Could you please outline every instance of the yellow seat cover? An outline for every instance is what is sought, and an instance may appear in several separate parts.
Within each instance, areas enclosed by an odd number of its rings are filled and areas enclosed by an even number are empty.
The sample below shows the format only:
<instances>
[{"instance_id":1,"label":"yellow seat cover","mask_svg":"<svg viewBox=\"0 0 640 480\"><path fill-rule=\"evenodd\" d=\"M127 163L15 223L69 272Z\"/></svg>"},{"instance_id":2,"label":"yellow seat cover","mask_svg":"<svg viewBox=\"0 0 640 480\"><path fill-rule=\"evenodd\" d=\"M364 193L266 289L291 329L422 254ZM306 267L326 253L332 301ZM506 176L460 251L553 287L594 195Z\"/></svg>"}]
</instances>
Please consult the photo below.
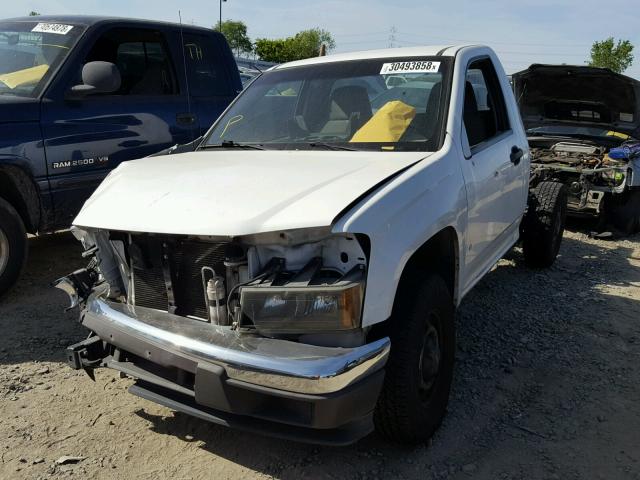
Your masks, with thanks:
<instances>
[{"instance_id":1,"label":"yellow seat cover","mask_svg":"<svg viewBox=\"0 0 640 480\"><path fill-rule=\"evenodd\" d=\"M49 66L44 64L13 72L1 75L0 76L0 81L12 89L20 86L31 85L38 83L48 70Z\"/></svg>"},{"instance_id":2,"label":"yellow seat cover","mask_svg":"<svg viewBox=\"0 0 640 480\"><path fill-rule=\"evenodd\" d=\"M375 142L397 142L402 136L416 115L416 109L399 100L388 102L373 115L371 119L360 128L353 136L350 141L352 143Z\"/></svg>"}]
</instances>

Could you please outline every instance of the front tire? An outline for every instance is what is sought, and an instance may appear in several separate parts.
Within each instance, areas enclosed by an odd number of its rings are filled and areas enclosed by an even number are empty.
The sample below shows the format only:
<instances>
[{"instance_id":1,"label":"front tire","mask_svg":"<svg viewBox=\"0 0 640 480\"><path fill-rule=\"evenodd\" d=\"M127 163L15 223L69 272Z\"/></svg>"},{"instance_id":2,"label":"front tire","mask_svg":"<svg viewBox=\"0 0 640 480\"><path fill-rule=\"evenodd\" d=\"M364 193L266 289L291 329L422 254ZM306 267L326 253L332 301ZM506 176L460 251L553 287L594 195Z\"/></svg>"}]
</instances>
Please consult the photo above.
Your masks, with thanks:
<instances>
[{"instance_id":1,"label":"front tire","mask_svg":"<svg viewBox=\"0 0 640 480\"><path fill-rule=\"evenodd\" d=\"M523 220L522 243L525 262L527 266L534 268L547 268L553 264L559 251L564 231L567 209L567 191L565 186L558 182L540 182L530 194L527 212Z\"/></svg>"},{"instance_id":2,"label":"front tire","mask_svg":"<svg viewBox=\"0 0 640 480\"><path fill-rule=\"evenodd\" d=\"M445 414L452 380L455 354L455 322L452 296L443 279L437 274L428 273L422 281L405 282L391 321L391 352L386 368L384 385L374 413L374 421L377 432L390 441L405 444L414 444L427 441L439 427Z\"/></svg>"},{"instance_id":3,"label":"front tire","mask_svg":"<svg viewBox=\"0 0 640 480\"><path fill-rule=\"evenodd\" d=\"M27 249L27 242L25 226L21 218L15 209L4 199L0 198L0 298L4 294L15 284L26 261Z\"/></svg>"}]
</instances>

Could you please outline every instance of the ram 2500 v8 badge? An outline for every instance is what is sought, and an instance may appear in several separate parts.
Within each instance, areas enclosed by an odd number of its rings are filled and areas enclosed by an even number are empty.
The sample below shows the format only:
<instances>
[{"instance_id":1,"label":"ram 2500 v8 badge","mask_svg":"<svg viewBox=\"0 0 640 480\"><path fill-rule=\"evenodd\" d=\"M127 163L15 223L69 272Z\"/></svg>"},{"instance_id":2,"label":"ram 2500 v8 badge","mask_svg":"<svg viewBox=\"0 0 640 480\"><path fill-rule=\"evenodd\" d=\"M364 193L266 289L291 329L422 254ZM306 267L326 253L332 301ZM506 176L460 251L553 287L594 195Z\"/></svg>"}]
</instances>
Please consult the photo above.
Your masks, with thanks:
<instances>
[{"instance_id":1,"label":"ram 2500 v8 badge","mask_svg":"<svg viewBox=\"0 0 640 480\"><path fill-rule=\"evenodd\" d=\"M80 321L91 333L87 340L67 348L69 364L76 369L114 368L135 379L131 393L213 423L316 443L349 444L376 429L389 440L405 443L424 442L435 432L445 414L453 373L455 346L454 310L469 291L520 238L527 265L546 268L555 260L563 233L567 197L564 185L552 182L529 183L529 148L512 91L495 53L485 46L395 49L321 57L275 66L251 83L214 125L194 152L123 163L101 184L75 220L74 232L92 259L88 267L57 281L81 310Z\"/></svg>"}]
</instances>

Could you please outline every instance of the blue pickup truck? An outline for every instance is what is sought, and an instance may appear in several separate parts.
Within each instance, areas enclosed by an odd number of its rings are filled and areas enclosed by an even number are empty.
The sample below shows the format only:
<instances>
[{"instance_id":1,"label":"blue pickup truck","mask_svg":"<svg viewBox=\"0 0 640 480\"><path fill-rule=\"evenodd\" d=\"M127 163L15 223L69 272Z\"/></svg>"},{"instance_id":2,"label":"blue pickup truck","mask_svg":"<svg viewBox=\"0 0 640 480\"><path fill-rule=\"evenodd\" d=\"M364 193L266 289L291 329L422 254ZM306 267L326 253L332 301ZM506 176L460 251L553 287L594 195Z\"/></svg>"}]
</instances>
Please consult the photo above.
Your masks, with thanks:
<instances>
[{"instance_id":1,"label":"blue pickup truck","mask_svg":"<svg viewBox=\"0 0 640 480\"><path fill-rule=\"evenodd\" d=\"M45 233L68 227L84 202L107 174L121 162L150 155L173 145L189 143L202 135L242 88L237 66L225 38L214 30L184 25L117 18L74 16L39 16L0 20L0 296L15 282L26 259L28 233Z\"/></svg>"}]
</instances>

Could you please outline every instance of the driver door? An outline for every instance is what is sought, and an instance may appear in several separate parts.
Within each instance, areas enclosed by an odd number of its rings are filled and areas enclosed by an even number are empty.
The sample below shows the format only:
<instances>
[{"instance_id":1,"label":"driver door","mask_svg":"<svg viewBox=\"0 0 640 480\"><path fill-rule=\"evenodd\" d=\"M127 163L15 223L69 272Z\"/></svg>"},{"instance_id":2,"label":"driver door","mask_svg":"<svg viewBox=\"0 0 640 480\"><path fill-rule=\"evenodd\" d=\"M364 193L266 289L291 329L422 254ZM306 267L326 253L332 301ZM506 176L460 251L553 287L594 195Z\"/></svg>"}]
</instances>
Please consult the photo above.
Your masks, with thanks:
<instances>
[{"instance_id":1,"label":"driver door","mask_svg":"<svg viewBox=\"0 0 640 480\"><path fill-rule=\"evenodd\" d=\"M466 159L462 165L467 190L468 214L466 265L468 288L499 259L517 238L520 219L524 210L526 179L529 173L523 158L526 148L525 141L512 128L512 120L509 116L502 85L490 58L484 57L469 63L466 71L463 110L463 147Z\"/></svg>"}]
</instances>

